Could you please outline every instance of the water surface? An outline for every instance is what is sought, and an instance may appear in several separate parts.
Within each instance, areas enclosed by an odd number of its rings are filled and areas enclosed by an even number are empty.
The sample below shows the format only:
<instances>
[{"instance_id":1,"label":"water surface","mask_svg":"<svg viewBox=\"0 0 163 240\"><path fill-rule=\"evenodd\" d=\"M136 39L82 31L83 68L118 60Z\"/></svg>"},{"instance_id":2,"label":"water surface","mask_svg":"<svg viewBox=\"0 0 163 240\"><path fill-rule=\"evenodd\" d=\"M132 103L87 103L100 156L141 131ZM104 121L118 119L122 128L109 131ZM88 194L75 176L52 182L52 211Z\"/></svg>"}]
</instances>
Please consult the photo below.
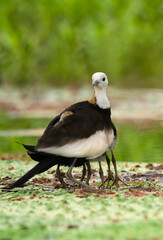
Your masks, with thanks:
<instances>
[{"instance_id":1,"label":"water surface","mask_svg":"<svg viewBox=\"0 0 163 240\"><path fill-rule=\"evenodd\" d=\"M146 121L142 122L128 122L123 123L115 122L116 127L118 131L118 139L117 144L114 151L117 161L142 162L163 162L163 125L158 121L150 122L152 121ZM15 118L17 119L9 118L7 115L1 114L0 123L0 153L11 153L24 152L24 149L18 144L15 142L20 142L26 144L36 144L36 141L39 136L17 136L16 131L12 134L14 130L18 130L23 129L28 131L28 129L44 129L47 125L51 119L49 118ZM11 132L4 132L9 131Z\"/></svg>"}]
</instances>

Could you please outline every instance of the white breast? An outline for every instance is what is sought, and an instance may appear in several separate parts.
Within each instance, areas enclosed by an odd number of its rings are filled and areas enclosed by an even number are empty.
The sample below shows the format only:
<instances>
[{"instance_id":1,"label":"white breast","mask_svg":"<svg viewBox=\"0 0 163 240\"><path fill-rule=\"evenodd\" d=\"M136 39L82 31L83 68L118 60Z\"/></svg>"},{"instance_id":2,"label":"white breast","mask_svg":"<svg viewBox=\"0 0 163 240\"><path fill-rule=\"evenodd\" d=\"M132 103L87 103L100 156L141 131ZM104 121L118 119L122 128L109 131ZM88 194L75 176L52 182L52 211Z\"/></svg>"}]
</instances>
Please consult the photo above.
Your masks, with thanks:
<instances>
[{"instance_id":1,"label":"white breast","mask_svg":"<svg viewBox=\"0 0 163 240\"><path fill-rule=\"evenodd\" d=\"M87 138L82 139L72 142L60 147L56 147L56 146L40 149L37 149L37 151L49 153L62 156L69 157L80 158L85 157L88 159L93 159L100 156L108 150L112 145L114 141L114 134L113 130L109 130L111 131L98 131L94 134Z\"/></svg>"}]
</instances>

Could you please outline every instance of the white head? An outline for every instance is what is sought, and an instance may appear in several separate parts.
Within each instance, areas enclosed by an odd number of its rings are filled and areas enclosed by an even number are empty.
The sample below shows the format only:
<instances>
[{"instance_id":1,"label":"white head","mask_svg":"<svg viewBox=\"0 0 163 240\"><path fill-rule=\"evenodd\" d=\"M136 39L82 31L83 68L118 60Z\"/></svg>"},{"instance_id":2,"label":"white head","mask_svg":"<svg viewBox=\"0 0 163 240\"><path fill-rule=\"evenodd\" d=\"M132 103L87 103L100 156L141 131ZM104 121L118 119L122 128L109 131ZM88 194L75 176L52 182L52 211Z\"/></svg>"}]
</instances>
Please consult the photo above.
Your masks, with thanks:
<instances>
[{"instance_id":1,"label":"white head","mask_svg":"<svg viewBox=\"0 0 163 240\"><path fill-rule=\"evenodd\" d=\"M110 103L107 97L106 92L106 88L108 84L108 79L105 73L101 72L97 72L92 75L92 83L94 88L95 100L96 104L101 108L105 109L110 108Z\"/></svg>"},{"instance_id":2,"label":"white head","mask_svg":"<svg viewBox=\"0 0 163 240\"><path fill-rule=\"evenodd\" d=\"M106 87L108 84L108 79L105 73L101 72L97 72L93 74L92 77L92 83L94 88L99 88L103 89L101 88L106 88Z\"/></svg>"}]
</instances>

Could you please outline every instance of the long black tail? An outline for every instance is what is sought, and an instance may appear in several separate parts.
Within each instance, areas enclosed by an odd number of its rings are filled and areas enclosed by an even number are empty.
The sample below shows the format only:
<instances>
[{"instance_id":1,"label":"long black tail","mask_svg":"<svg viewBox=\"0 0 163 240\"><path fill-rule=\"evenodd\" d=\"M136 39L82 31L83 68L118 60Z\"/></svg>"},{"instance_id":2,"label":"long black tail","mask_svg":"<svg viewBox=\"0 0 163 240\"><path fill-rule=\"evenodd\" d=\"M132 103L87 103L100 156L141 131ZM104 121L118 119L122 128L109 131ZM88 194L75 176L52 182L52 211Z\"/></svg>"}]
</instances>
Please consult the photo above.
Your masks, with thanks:
<instances>
[{"instance_id":1,"label":"long black tail","mask_svg":"<svg viewBox=\"0 0 163 240\"><path fill-rule=\"evenodd\" d=\"M56 165L56 162L52 160L45 160L40 162L36 165L23 176L22 177L12 184L8 186L1 188L5 190L10 189L12 189L16 187L20 187L31 178L37 174L38 174L45 171L46 170L55 165Z\"/></svg>"},{"instance_id":2,"label":"long black tail","mask_svg":"<svg viewBox=\"0 0 163 240\"><path fill-rule=\"evenodd\" d=\"M23 176L15 182L12 184L8 186L1 188L5 190L9 189L12 189L16 187L20 187L31 178L37 174L41 173L47 170L58 163L57 157L55 155L40 153L36 151L35 150L35 146L26 145L22 144L23 146L28 152L27 152L30 157L34 160L38 162L40 162L36 165Z\"/></svg>"}]
</instances>

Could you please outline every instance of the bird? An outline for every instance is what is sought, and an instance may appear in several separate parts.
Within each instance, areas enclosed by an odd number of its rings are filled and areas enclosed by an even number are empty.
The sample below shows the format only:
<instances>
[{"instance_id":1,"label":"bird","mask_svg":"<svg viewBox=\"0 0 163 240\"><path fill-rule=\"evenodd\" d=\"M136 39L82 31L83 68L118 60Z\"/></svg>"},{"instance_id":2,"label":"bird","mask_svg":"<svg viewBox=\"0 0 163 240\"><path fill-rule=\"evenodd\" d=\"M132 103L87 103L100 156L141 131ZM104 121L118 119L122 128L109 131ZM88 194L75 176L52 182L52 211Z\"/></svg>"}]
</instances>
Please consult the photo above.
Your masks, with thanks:
<instances>
[{"instance_id":1,"label":"bird","mask_svg":"<svg viewBox=\"0 0 163 240\"><path fill-rule=\"evenodd\" d=\"M113 153L113 149L116 143L117 137L117 131L111 119L111 108L109 99L108 99L106 91L108 83L108 79L106 74L102 72L97 72L92 75L93 95L91 99L76 103L67 108L58 115L49 123L42 136L38 140L35 146L26 145L22 144L27 151L28 155L34 160L39 163L31 169L22 177L12 184L3 188L4 189L12 189L16 187L20 187L31 178L35 175L43 172L55 165L57 165L57 172L60 173L59 166L68 166L67 177L74 182L83 187L92 190L92 187L76 179L72 175L72 171L73 167L77 167L92 161L101 161L102 158L108 150L112 153L112 159L116 173L115 178L116 178L115 183L119 180L115 163L115 159Z\"/></svg>"}]
</instances>

